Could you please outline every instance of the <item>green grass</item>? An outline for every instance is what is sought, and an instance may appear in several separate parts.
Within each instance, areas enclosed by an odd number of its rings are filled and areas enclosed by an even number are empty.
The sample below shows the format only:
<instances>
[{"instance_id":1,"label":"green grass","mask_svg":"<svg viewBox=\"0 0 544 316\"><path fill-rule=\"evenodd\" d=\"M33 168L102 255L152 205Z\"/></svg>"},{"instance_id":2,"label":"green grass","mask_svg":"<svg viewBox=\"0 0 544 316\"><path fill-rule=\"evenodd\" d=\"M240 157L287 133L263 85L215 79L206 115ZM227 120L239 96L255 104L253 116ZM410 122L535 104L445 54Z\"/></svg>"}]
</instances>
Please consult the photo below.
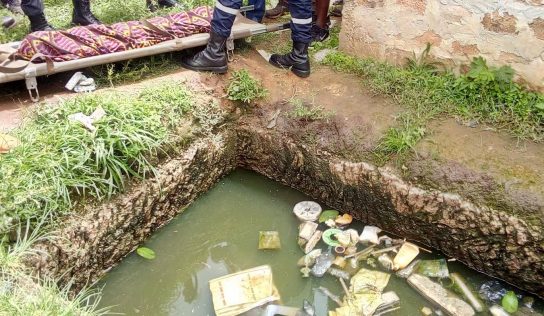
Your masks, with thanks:
<instances>
[{"instance_id":1,"label":"green grass","mask_svg":"<svg viewBox=\"0 0 544 316\"><path fill-rule=\"evenodd\" d=\"M113 87L122 84L139 81L163 74L175 69L179 69L179 62L173 59L173 54L169 53L165 54L157 55L127 61L114 64L107 64L89 68L93 78L96 78L97 83L101 88L106 86Z\"/></svg>"},{"instance_id":2,"label":"green grass","mask_svg":"<svg viewBox=\"0 0 544 316\"><path fill-rule=\"evenodd\" d=\"M364 78L364 83L377 93L393 97L400 104L410 108L435 114L428 119L439 114L447 114L468 119L475 119L479 121L510 132L516 137L540 141L544 140L544 95L525 90L518 84L511 80L512 74L505 68L497 68L488 67L480 58L473 61L470 72L464 75L456 76L448 71L437 73L424 67L417 66L404 68L397 67L370 59L361 59L349 56L340 52L335 52L326 57L324 63L340 71L356 74Z\"/></svg>"},{"instance_id":3,"label":"green grass","mask_svg":"<svg viewBox=\"0 0 544 316\"><path fill-rule=\"evenodd\" d=\"M293 97L288 101L293 107L291 111L287 113L290 118L308 122L313 121L321 120L325 120L331 118L334 114L333 112L327 111L321 106L313 104L307 104L301 99Z\"/></svg>"},{"instance_id":4,"label":"green grass","mask_svg":"<svg viewBox=\"0 0 544 316\"><path fill-rule=\"evenodd\" d=\"M0 232L5 235L12 226L29 219L35 221L47 215L53 219L60 215L70 212L77 201L88 198L99 200L107 198L124 189L127 179L131 177L145 178L155 174L151 161L170 141L179 121L191 111L194 97L179 83L169 83L162 86L145 90L138 96L122 94L93 94L66 101L59 106L39 108L25 125L11 133L21 141L21 145L8 154L0 155L0 201ZM81 112L88 115L100 106L105 110L106 116L94 124L97 128L96 132L92 133L77 122L72 122L67 118L70 114Z\"/></svg>"},{"instance_id":5,"label":"green grass","mask_svg":"<svg viewBox=\"0 0 544 316\"><path fill-rule=\"evenodd\" d=\"M148 17L167 14L171 12L179 11L181 9L175 8L171 9L167 8L161 9L154 12L149 12L146 7L146 0L93 0L91 3L93 13L104 23L109 24L122 21L137 20ZM51 25L59 29L66 29L71 27L72 2L63 0L45 0L45 13ZM24 17L18 16L19 24L15 27L9 30L4 30L0 29L0 43L9 42L22 39L27 33L29 29L29 21ZM202 5L213 5L214 2L210 0L185 0L180 1L187 10ZM2 8L0 11L0 16L12 14L6 9Z\"/></svg>"},{"instance_id":6,"label":"green grass","mask_svg":"<svg viewBox=\"0 0 544 316\"><path fill-rule=\"evenodd\" d=\"M227 98L232 101L240 101L244 103L248 104L258 99L265 97L268 93L260 81L252 77L247 70L243 69L242 70L234 71L231 76L229 84L227 88Z\"/></svg>"},{"instance_id":7,"label":"green grass","mask_svg":"<svg viewBox=\"0 0 544 316\"><path fill-rule=\"evenodd\" d=\"M0 293L0 315L20 316L35 315L76 315L95 316L107 314L108 309L99 309L97 306L100 300L100 293L95 290L84 290L77 293L70 292L70 284L63 287L58 286L56 280L44 277L34 277L26 273L27 268L24 263L25 258L36 254L32 247L35 242L49 238L39 235L39 227L30 231L28 222L24 230L19 229L16 243L8 246L0 244L0 285L2 289Z\"/></svg>"}]
</instances>

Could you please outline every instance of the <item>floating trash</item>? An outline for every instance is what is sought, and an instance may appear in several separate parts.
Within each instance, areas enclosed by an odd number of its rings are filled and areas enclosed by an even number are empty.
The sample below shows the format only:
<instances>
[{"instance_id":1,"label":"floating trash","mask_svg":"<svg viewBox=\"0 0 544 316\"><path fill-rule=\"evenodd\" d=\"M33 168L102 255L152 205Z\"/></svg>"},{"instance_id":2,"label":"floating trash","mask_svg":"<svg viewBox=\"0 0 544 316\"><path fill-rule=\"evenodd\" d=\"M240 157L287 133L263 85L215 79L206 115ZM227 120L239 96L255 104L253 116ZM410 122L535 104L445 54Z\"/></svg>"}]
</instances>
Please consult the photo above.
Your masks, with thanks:
<instances>
[{"instance_id":1,"label":"floating trash","mask_svg":"<svg viewBox=\"0 0 544 316\"><path fill-rule=\"evenodd\" d=\"M304 201L298 203L294 206L293 211L297 218L302 221L316 221L319 217L322 211L321 207L318 203L311 201Z\"/></svg>"},{"instance_id":2,"label":"floating trash","mask_svg":"<svg viewBox=\"0 0 544 316\"><path fill-rule=\"evenodd\" d=\"M502 307L495 305L489 308L489 312L494 316L510 316L510 314L505 311Z\"/></svg>"},{"instance_id":3,"label":"floating trash","mask_svg":"<svg viewBox=\"0 0 544 316\"><path fill-rule=\"evenodd\" d=\"M416 260L411 263L405 268L397 272L396 275L402 278L407 278L413 273L420 261L421 260Z\"/></svg>"},{"instance_id":4,"label":"floating trash","mask_svg":"<svg viewBox=\"0 0 544 316\"><path fill-rule=\"evenodd\" d=\"M322 277L327 271L331 266L334 260L334 256L330 253L326 252L317 257L316 260L315 264L312 269L312 274L317 277Z\"/></svg>"},{"instance_id":5,"label":"floating trash","mask_svg":"<svg viewBox=\"0 0 544 316\"><path fill-rule=\"evenodd\" d=\"M428 307L423 307L421 310L421 314L424 316L431 316L433 313L432 309Z\"/></svg>"},{"instance_id":6,"label":"floating trash","mask_svg":"<svg viewBox=\"0 0 544 316\"><path fill-rule=\"evenodd\" d=\"M380 316L393 311L400 309L400 299L396 293L392 291L388 291L390 292L383 293L381 297L382 303L378 307L374 313L373 316Z\"/></svg>"},{"instance_id":7,"label":"floating trash","mask_svg":"<svg viewBox=\"0 0 544 316\"><path fill-rule=\"evenodd\" d=\"M318 224L314 222L306 221L302 223L301 223L299 227L299 237L304 239L306 240L310 240L310 239L318 228Z\"/></svg>"},{"instance_id":8,"label":"floating trash","mask_svg":"<svg viewBox=\"0 0 544 316\"><path fill-rule=\"evenodd\" d=\"M238 315L257 307L262 306L270 302L277 301L281 299L273 281L272 271L269 265L258 267L231 274L215 279L209 281L209 285L212 295L212 299L215 312L217 316L231 316Z\"/></svg>"},{"instance_id":9,"label":"floating trash","mask_svg":"<svg viewBox=\"0 0 544 316\"><path fill-rule=\"evenodd\" d=\"M300 266L305 266L310 267L314 265L317 257L321 256L322 250L320 249L314 249L307 254L303 256L298 260L297 265Z\"/></svg>"},{"instance_id":10,"label":"floating trash","mask_svg":"<svg viewBox=\"0 0 544 316\"><path fill-rule=\"evenodd\" d=\"M449 271L447 265L447 261L444 259L439 259L437 260L421 260L417 267L417 273L421 274L425 276L439 278L447 278L449 275Z\"/></svg>"},{"instance_id":11,"label":"floating trash","mask_svg":"<svg viewBox=\"0 0 544 316\"><path fill-rule=\"evenodd\" d=\"M335 253L340 254L340 255L345 253L346 249L344 246L337 246L334 248L335 252Z\"/></svg>"},{"instance_id":12,"label":"floating trash","mask_svg":"<svg viewBox=\"0 0 544 316\"><path fill-rule=\"evenodd\" d=\"M345 268L345 267L347 264L347 262L345 258L341 256L338 256L334 259L333 264L341 269Z\"/></svg>"},{"instance_id":13,"label":"floating trash","mask_svg":"<svg viewBox=\"0 0 544 316\"><path fill-rule=\"evenodd\" d=\"M359 238L359 242L366 243L379 244L379 240L377 234L381 232L381 229L375 226L365 226Z\"/></svg>"},{"instance_id":14,"label":"floating trash","mask_svg":"<svg viewBox=\"0 0 544 316\"><path fill-rule=\"evenodd\" d=\"M453 287L457 292L461 293L464 298L470 303L476 312L482 312L486 309L479 297L475 295L473 290L467 285L467 283L461 275L457 273L451 273L450 278L453 283Z\"/></svg>"},{"instance_id":15,"label":"floating trash","mask_svg":"<svg viewBox=\"0 0 544 316\"><path fill-rule=\"evenodd\" d=\"M303 311L309 316L315 316L315 309L313 305L306 300L304 300L303 303Z\"/></svg>"},{"instance_id":16,"label":"floating trash","mask_svg":"<svg viewBox=\"0 0 544 316\"><path fill-rule=\"evenodd\" d=\"M499 281L495 280L491 280L482 284L479 291L480 297L489 302L495 303L499 303L504 295L506 294L507 290Z\"/></svg>"},{"instance_id":17,"label":"floating trash","mask_svg":"<svg viewBox=\"0 0 544 316\"><path fill-rule=\"evenodd\" d=\"M305 278L309 278L310 276L311 269L309 267L305 266L300 269L301 274L302 272L302 277Z\"/></svg>"},{"instance_id":18,"label":"floating trash","mask_svg":"<svg viewBox=\"0 0 544 316\"><path fill-rule=\"evenodd\" d=\"M518 299L513 291L508 291L503 297L501 301L501 304L504 310L509 313L515 313L518 309Z\"/></svg>"},{"instance_id":19,"label":"floating trash","mask_svg":"<svg viewBox=\"0 0 544 316\"><path fill-rule=\"evenodd\" d=\"M338 234L342 233L342 230L334 228L331 228L324 231L322 237L323 241L328 245L332 247L341 246L340 242L337 240L335 235Z\"/></svg>"},{"instance_id":20,"label":"floating trash","mask_svg":"<svg viewBox=\"0 0 544 316\"><path fill-rule=\"evenodd\" d=\"M522 300L522 304L526 307L532 309L535 299L533 297L529 296L524 296Z\"/></svg>"},{"instance_id":21,"label":"floating trash","mask_svg":"<svg viewBox=\"0 0 544 316\"><path fill-rule=\"evenodd\" d=\"M345 231L340 231L340 232L335 234L336 241L337 240L340 244L341 246L346 247L350 245L351 243L351 236L349 232Z\"/></svg>"},{"instance_id":22,"label":"floating trash","mask_svg":"<svg viewBox=\"0 0 544 316\"><path fill-rule=\"evenodd\" d=\"M326 272L333 276L344 280L349 281L351 277L349 273L340 269L330 267Z\"/></svg>"},{"instance_id":23,"label":"floating trash","mask_svg":"<svg viewBox=\"0 0 544 316\"><path fill-rule=\"evenodd\" d=\"M381 267L387 271L391 271L393 268L393 261L389 255L385 253L383 254L381 254L377 259Z\"/></svg>"},{"instance_id":24,"label":"floating trash","mask_svg":"<svg viewBox=\"0 0 544 316\"><path fill-rule=\"evenodd\" d=\"M333 221L338 217L339 213L338 211L334 210L325 210L327 211L323 211L319 217L319 223L323 223L329 220L333 220Z\"/></svg>"},{"instance_id":25,"label":"floating trash","mask_svg":"<svg viewBox=\"0 0 544 316\"><path fill-rule=\"evenodd\" d=\"M277 231L260 231L259 234L259 238L258 249L263 250L269 250L280 249L281 247L280 239L279 234Z\"/></svg>"},{"instance_id":26,"label":"floating trash","mask_svg":"<svg viewBox=\"0 0 544 316\"><path fill-rule=\"evenodd\" d=\"M412 274L407 280L410 286L411 286L423 296L435 305L440 307L446 314L458 316L471 316L475 314L474 309L467 303L458 297L427 277L419 274Z\"/></svg>"},{"instance_id":27,"label":"floating trash","mask_svg":"<svg viewBox=\"0 0 544 316\"><path fill-rule=\"evenodd\" d=\"M343 304L339 296L333 294L331 291L324 287L321 286L317 289L320 291L333 301L339 306L343 306Z\"/></svg>"},{"instance_id":28,"label":"floating trash","mask_svg":"<svg viewBox=\"0 0 544 316\"><path fill-rule=\"evenodd\" d=\"M344 215L338 216L335 220L336 224L340 226L343 226L348 225L353 221L353 217L351 215L347 214L342 214Z\"/></svg>"},{"instance_id":29,"label":"floating trash","mask_svg":"<svg viewBox=\"0 0 544 316\"><path fill-rule=\"evenodd\" d=\"M409 242L405 242L401 247L398 252L393 261L393 270L397 270L402 269L409 265L419 254L419 247Z\"/></svg>"},{"instance_id":30,"label":"floating trash","mask_svg":"<svg viewBox=\"0 0 544 316\"><path fill-rule=\"evenodd\" d=\"M322 231L318 230L316 230L313 235L307 243L304 249L304 252L307 254L313 250L321 238L323 233Z\"/></svg>"},{"instance_id":31,"label":"floating trash","mask_svg":"<svg viewBox=\"0 0 544 316\"><path fill-rule=\"evenodd\" d=\"M389 282L390 274L379 271L375 271L362 268L351 279L349 290L344 299L344 305L333 312L331 311L328 315L335 316L339 316L362 315L373 315L378 308L383 303L382 298L382 292Z\"/></svg>"}]
</instances>

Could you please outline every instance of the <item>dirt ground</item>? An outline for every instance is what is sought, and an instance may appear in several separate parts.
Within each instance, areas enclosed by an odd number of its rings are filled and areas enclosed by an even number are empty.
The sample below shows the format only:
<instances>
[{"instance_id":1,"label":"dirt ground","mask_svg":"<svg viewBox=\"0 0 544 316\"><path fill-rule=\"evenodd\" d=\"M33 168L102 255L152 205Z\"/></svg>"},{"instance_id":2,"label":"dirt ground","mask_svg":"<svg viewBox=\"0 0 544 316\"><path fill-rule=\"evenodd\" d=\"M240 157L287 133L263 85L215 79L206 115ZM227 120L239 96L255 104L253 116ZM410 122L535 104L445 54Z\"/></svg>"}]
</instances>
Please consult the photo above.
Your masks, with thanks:
<instances>
[{"instance_id":1,"label":"dirt ground","mask_svg":"<svg viewBox=\"0 0 544 316\"><path fill-rule=\"evenodd\" d=\"M270 125L270 119L278 109L280 113L274 127L307 144L339 155L354 161L374 161L373 153L380 139L388 129L396 124L395 117L403 111L403 107L384 97L373 95L358 77L336 72L314 62L311 76L306 79L298 78L288 71L277 69L267 64L254 49L244 49L230 65L231 70L246 69L255 77L261 80L269 92L268 97L254 104L245 119L262 126ZM478 202L503 210L513 211L529 218L541 221L544 210L544 144L516 140L510 136L479 126L472 128L462 125L451 117L431 122L428 128L430 132L400 165L393 159L386 162L386 167L391 168L408 180L436 189L460 194ZM32 106L22 82L0 86L0 131L10 130L19 124L27 109ZM181 80L190 85L203 86L218 96L224 96L229 75L199 74L179 68L175 71L156 78L116 87L116 90L135 91L154 82L169 80ZM41 98L47 102L55 102L60 98L73 97L62 88L70 74L62 74L40 80ZM290 116L295 99L308 106L319 106L332 115L327 119L314 121L302 121ZM232 104L225 102L226 106L234 109Z\"/></svg>"}]
</instances>

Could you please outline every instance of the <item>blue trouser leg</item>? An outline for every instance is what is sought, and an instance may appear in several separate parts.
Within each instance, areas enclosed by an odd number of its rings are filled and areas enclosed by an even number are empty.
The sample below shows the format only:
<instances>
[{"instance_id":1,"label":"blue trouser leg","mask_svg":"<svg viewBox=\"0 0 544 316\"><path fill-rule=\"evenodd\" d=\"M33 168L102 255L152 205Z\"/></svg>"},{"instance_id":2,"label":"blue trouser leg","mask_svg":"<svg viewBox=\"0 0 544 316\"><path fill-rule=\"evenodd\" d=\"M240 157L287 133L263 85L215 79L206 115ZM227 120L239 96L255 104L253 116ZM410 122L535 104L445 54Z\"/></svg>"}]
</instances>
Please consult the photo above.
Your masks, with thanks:
<instances>
[{"instance_id":1,"label":"blue trouser leg","mask_svg":"<svg viewBox=\"0 0 544 316\"><path fill-rule=\"evenodd\" d=\"M241 6L242 0L217 0L216 4L214 9L213 18L211 22L211 31L223 37L229 37L231 33L231 29L235 19L237 13L238 13Z\"/></svg>"},{"instance_id":2,"label":"blue trouser leg","mask_svg":"<svg viewBox=\"0 0 544 316\"><path fill-rule=\"evenodd\" d=\"M41 0L22 0L21 3L21 7L26 16L35 16L43 13L44 9L43 1Z\"/></svg>"},{"instance_id":3,"label":"blue trouser leg","mask_svg":"<svg viewBox=\"0 0 544 316\"><path fill-rule=\"evenodd\" d=\"M249 0L247 5L254 5L254 10L246 12L246 16L247 18L260 23L262 20L264 16L265 12L265 8L266 4L265 0Z\"/></svg>"},{"instance_id":4,"label":"blue trouser leg","mask_svg":"<svg viewBox=\"0 0 544 316\"><path fill-rule=\"evenodd\" d=\"M289 10L292 18L291 21L292 38L293 42L310 43L311 41L311 32L310 34L312 19L312 0L289 0L288 3Z\"/></svg>"}]
</instances>

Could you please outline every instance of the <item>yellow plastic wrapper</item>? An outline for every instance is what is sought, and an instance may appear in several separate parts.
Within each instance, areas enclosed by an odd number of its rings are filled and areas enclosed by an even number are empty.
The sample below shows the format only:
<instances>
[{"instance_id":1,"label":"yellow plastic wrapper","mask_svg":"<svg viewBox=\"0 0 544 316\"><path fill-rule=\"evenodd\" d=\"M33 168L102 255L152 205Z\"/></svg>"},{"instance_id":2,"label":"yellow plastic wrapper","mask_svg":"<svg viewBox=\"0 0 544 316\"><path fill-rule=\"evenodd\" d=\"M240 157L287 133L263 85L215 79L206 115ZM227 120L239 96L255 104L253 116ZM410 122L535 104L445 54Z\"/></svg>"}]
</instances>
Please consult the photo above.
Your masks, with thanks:
<instances>
[{"instance_id":1,"label":"yellow plastic wrapper","mask_svg":"<svg viewBox=\"0 0 544 316\"><path fill-rule=\"evenodd\" d=\"M241 314L252 309L274 301L279 301L280 297L278 291L274 285L272 273L270 266L261 266L246 270L208 281L210 288L215 312L217 316L232 316Z\"/></svg>"},{"instance_id":2,"label":"yellow plastic wrapper","mask_svg":"<svg viewBox=\"0 0 544 316\"><path fill-rule=\"evenodd\" d=\"M262 250L273 249L280 249L281 247L280 239L279 234L277 231L260 231L259 234L259 240L258 249Z\"/></svg>"}]
</instances>

